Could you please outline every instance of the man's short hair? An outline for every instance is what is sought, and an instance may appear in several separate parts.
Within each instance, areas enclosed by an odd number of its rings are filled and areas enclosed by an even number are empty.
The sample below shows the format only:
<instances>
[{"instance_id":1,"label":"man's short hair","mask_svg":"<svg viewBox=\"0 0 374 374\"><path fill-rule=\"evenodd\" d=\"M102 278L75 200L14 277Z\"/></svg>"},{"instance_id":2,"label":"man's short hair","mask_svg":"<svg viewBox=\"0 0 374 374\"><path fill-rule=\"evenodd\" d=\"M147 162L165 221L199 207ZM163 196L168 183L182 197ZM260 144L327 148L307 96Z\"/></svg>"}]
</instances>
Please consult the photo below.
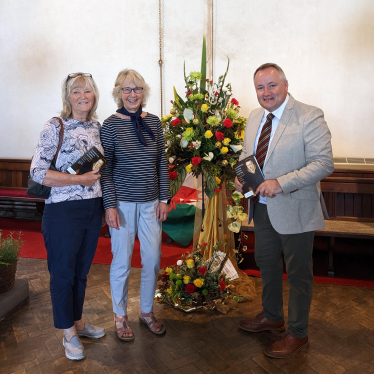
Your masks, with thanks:
<instances>
[{"instance_id":1,"label":"man's short hair","mask_svg":"<svg viewBox=\"0 0 374 374\"><path fill-rule=\"evenodd\" d=\"M269 68L274 68L278 71L281 78L284 82L287 80L287 79L284 72L281 67L274 63L266 63L257 68L253 76L253 80L255 79L255 75L260 71L265 70Z\"/></svg>"}]
</instances>

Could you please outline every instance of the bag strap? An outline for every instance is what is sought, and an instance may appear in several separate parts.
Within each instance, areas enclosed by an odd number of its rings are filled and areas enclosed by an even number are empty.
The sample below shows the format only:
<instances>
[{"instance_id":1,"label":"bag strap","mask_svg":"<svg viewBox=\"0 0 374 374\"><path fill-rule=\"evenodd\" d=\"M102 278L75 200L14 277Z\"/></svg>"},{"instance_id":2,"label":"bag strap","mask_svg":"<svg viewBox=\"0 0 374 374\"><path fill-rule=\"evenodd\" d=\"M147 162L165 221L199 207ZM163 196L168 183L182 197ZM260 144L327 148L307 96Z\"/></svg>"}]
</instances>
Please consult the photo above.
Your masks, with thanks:
<instances>
[{"instance_id":1,"label":"bag strap","mask_svg":"<svg viewBox=\"0 0 374 374\"><path fill-rule=\"evenodd\" d=\"M52 117L56 119L60 122L59 143L58 146L54 159L55 164L56 163L57 157L62 145L63 138L64 134L64 128L63 123L60 117Z\"/></svg>"}]
</instances>

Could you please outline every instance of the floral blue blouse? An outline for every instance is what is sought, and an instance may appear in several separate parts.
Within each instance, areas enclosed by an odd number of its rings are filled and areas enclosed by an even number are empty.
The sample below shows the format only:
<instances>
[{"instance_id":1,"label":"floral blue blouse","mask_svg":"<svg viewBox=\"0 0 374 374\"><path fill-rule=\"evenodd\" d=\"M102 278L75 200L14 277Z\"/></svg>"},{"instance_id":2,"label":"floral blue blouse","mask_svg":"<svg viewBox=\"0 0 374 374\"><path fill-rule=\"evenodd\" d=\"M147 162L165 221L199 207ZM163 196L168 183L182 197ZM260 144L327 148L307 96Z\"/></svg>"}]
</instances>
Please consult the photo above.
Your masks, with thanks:
<instances>
[{"instance_id":1,"label":"floral blue blouse","mask_svg":"<svg viewBox=\"0 0 374 374\"><path fill-rule=\"evenodd\" d=\"M94 145L100 152L104 153L100 140L100 123L96 121L80 122L76 120L61 118L64 126L64 135L62 145L56 161L56 169L61 172L66 173L67 168L77 161L86 152ZM60 122L55 118L51 118L45 125L41 133L31 165L30 173L31 179L42 185L43 181L57 150L59 140ZM100 197L103 196L99 179L92 187L86 187L82 185L73 185L61 187L52 187L50 196L45 202L46 204L66 201L87 199Z\"/></svg>"}]
</instances>

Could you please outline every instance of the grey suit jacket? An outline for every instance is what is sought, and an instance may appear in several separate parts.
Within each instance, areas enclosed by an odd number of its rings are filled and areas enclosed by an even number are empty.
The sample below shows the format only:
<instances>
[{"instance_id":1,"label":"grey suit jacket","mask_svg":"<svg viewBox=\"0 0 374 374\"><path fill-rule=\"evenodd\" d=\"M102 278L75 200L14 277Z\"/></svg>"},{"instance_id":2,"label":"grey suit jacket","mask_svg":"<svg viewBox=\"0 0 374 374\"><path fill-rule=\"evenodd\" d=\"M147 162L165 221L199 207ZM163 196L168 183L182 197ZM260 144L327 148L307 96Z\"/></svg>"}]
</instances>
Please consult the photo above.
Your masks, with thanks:
<instances>
[{"instance_id":1,"label":"grey suit jacket","mask_svg":"<svg viewBox=\"0 0 374 374\"><path fill-rule=\"evenodd\" d=\"M282 234L291 234L319 230L325 227L321 203L320 180L331 174L334 169L331 144L331 134L325 121L323 112L318 108L298 102L290 95L289 99L269 147L263 171L266 180L271 179L277 179L281 186L283 191L274 198L267 198L267 203L269 218L275 230ZM264 108L259 108L252 111L248 117L244 139L244 145L240 160L253 154L255 140L260 123L264 114ZM253 203L249 201L249 221L252 221Z\"/></svg>"}]
</instances>

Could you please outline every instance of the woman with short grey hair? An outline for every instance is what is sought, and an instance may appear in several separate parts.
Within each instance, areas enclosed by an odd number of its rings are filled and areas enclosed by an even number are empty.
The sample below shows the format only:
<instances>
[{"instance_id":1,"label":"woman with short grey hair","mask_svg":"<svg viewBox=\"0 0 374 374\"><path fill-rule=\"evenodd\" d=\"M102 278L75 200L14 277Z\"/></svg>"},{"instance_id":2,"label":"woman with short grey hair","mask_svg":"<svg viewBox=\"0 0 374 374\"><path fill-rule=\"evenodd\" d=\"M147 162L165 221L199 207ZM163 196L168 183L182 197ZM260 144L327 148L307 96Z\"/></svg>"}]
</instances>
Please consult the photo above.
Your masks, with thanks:
<instances>
[{"instance_id":1,"label":"woman with short grey hair","mask_svg":"<svg viewBox=\"0 0 374 374\"><path fill-rule=\"evenodd\" d=\"M168 213L167 201L170 197L168 172L161 124L158 117L143 111L149 94L149 87L139 73L133 70L125 69L118 74L113 91L113 96L118 108L116 113L105 120L101 132L101 138L108 164L103 168L101 180L106 221L110 229L113 258L110 271L110 281L115 324L118 338L123 341L132 341L135 337L127 317L128 279L131 268L131 261L135 238L138 234L142 262L140 297L140 319L154 334L164 334L165 326L153 316L153 303L158 273L160 268L162 221L166 220Z\"/></svg>"}]
</instances>

